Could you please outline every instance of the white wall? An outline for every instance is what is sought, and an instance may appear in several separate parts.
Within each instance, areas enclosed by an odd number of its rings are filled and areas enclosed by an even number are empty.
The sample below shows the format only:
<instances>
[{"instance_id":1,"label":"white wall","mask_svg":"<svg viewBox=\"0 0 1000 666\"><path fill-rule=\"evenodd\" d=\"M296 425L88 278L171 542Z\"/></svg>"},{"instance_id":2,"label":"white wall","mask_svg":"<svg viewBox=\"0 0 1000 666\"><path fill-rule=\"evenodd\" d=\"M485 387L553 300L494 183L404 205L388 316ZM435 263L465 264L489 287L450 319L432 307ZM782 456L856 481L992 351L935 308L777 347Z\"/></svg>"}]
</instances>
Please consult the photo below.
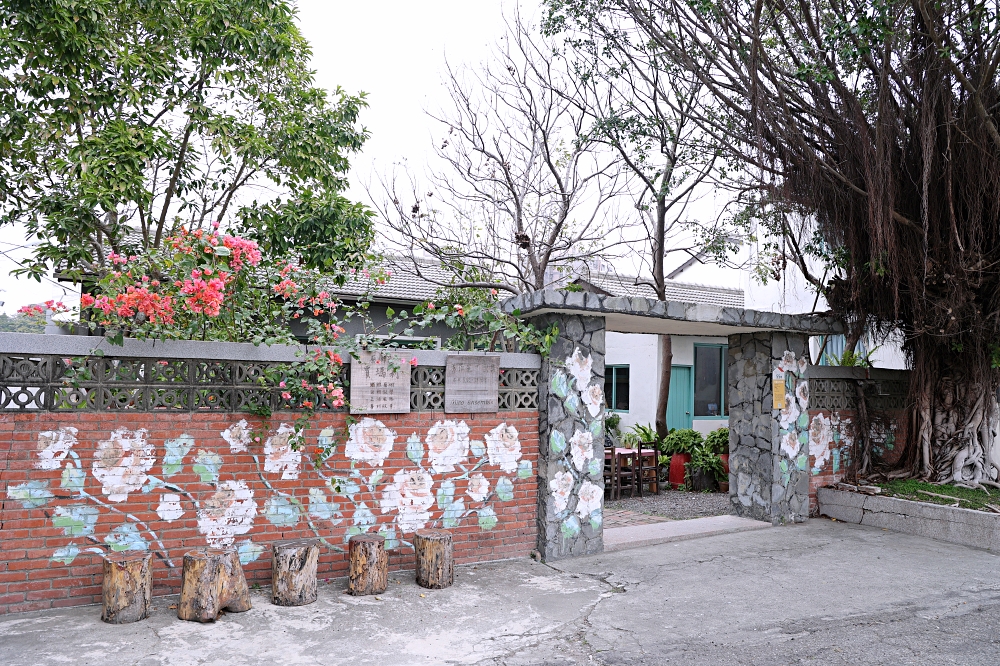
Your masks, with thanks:
<instances>
[{"instance_id":1,"label":"white wall","mask_svg":"<svg viewBox=\"0 0 1000 666\"><path fill-rule=\"evenodd\" d=\"M617 412L621 417L622 431L636 424L654 424L656 416L656 403L659 385L661 361L657 336L646 334L630 334L607 332L606 337L606 365L628 365L630 370L629 412ZM727 337L672 336L673 365L693 365L695 343L714 344L727 344ZM693 428L705 434L728 424L728 418L715 419L695 419Z\"/></svg>"}]
</instances>

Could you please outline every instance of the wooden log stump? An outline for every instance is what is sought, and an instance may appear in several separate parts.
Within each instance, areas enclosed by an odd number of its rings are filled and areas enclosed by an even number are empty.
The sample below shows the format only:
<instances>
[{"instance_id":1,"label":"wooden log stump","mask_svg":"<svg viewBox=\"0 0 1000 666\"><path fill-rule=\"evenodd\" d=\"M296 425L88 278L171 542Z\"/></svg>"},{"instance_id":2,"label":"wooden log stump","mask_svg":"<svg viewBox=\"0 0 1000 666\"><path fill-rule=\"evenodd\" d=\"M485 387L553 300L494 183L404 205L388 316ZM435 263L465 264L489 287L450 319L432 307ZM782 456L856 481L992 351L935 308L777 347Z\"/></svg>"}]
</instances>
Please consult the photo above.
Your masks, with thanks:
<instances>
[{"instance_id":1,"label":"wooden log stump","mask_svg":"<svg viewBox=\"0 0 1000 666\"><path fill-rule=\"evenodd\" d=\"M418 585L431 589L442 589L452 585L454 578L453 553L452 546L452 533L447 530L425 529L416 531L414 541L416 560L416 581Z\"/></svg>"},{"instance_id":2,"label":"wooden log stump","mask_svg":"<svg viewBox=\"0 0 1000 666\"><path fill-rule=\"evenodd\" d=\"M348 586L347 590L349 594L358 596L382 593L386 590L388 579L388 557L384 547L385 538L381 536L370 534L359 534L351 537L349 541L349 557L350 565Z\"/></svg>"},{"instance_id":3,"label":"wooden log stump","mask_svg":"<svg viewBox=\"0 0 1000 666\"><path fill-rule=\"evenodd\" d=\"M115 624L131 623L145 619L149 616L151 600L151 553L150 552L113 554L105 558L103 566L102 614L101 619L105 622Z\"/></svg>"},{"instance_id":4,"label":"wooden log stump","mask_svg":"<svg viewBox=\"0 0 1000 666\"><path fill-rule=\"evenodd\" d=\"M188 552L184 556L180 598L177 611L179 619L203 622L214 622L222 608L231 612L244 612L251 608L249 589L235 549L215 548L205 548Z\"/></svg>"},{"instance_id":5,"label":"wooden log stump","mask_svg":"<svg viewBox=\"0 0 1000 666\"><path fill-rule=\"evenodd\" d=\"M272 543L272 603L281 606L298 606L310 604L317 600L317 567L320 547L317 539L296 539Z\"/></svg>"}]
</instances>

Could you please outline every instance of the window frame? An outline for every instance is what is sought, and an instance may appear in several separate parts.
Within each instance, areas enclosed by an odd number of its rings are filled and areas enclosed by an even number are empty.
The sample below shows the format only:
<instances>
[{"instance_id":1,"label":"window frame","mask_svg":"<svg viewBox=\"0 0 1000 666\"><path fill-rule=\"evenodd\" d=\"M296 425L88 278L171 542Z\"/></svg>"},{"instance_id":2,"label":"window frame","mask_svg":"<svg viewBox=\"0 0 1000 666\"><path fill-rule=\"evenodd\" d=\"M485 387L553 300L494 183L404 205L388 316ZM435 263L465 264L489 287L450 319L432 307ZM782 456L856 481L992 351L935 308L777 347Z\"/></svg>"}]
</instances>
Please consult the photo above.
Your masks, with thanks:
<instances>
[{"instance_id":1,"label":"window frame","mask_svg":"<svg viewBox=\"0 0 1000 666\"><path fill-rule=\"evenodd\" d=\"M617 375L616 370L620 369L624 369L628 370L628 389L630 393L631 385L631 375L630 364L618 364L614 365L605 365L605 385L607 385L607 381L610 376L611 380L612 393L609 397L605 390L605 412L629 413L631 405L630 395L628 397L629 409L618 409L612 406L617 404Z\"/></svg>"},{"instance_id":2,"label":"window frame","mask_svg":"<svg viewBox=\"0 0 1000 666\"><path fill-rule=\"evenodd\" d=\"M694 343L693 347L691 369L691 404L692 420L721 420L728 419L728 410L729 406L726 400L727 391L726 374L726 354L724 350L728 350L728 344L714 343ZM720 360L720 393L719 398L720 414L716 416L699 416L695 414L696 390L695 382L698 375L697 368L697 348L714 348L719 350Z\"/></svg>"}]
</instances>

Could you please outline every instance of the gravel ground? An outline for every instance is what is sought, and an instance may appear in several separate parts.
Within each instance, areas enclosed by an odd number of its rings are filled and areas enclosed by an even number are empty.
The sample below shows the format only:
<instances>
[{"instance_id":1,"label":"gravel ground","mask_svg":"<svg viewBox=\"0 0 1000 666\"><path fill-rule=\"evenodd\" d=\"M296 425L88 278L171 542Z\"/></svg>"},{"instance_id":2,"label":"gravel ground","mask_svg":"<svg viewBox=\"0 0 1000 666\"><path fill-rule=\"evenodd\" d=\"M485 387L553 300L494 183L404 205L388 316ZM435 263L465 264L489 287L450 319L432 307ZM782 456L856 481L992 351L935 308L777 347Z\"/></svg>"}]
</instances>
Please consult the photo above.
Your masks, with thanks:
<instances>
[{"instance_id":1,"label":"gravel ground","mask_svg":"<svg viewBox=\"0 0 1000 666\"><path fill-rule=\"evenodd\" d=\"M729 494L719 493L700 493L670 490L664 491L659 495L646 495L641 498L637 497L605 502L605 509L615 511L632 511L675 519L686 519L731 514Z\"/></svg>"}]
</instances>

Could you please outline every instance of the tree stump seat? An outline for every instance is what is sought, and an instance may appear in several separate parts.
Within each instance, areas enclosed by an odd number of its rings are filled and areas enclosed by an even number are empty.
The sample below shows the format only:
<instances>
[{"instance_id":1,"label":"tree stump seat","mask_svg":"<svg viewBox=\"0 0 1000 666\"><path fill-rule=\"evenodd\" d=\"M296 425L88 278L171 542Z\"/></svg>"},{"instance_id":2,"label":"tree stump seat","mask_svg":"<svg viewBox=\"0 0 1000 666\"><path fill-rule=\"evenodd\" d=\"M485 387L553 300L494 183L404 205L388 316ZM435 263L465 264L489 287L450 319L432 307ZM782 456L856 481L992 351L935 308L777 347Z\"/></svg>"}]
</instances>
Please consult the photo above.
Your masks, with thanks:
<instances>
[{"instance_id":1,"label":"tree stump seat","mask_svg":"<svg viewBox=\"0 0 1000 666\"><path fill-rule=\"evenodd\" d=\"M416 583L424 588L435 589L442 589L452 585L454 578L454 573L452 539L452 534L449 530L429 529L415 531L414 545L416 560Z\"/></svg>"},{"instance_id":2,"label":"tree stump seat","mask_svg":"<svg viewBox=\"0 0 1000 666\"><path fill-rule=\"evenodd\" d=\"M272 543L272 603L281 606L299 606L314 603L318 599L317 584L317 569L319 553L319 543L317 539L295 539Z\"/></svg>"},{"instance_id":3,"label":"tree stump seat","mask_svg":"<svg viewBox=\"0 0 1000 666\"><path fill-rule=\"evenodd\" d=\"M180 597L177 609L178 619L202 622L214 622L222 608L231 612L243 612L251 609L249 590L236 550L231 548L205 548L190 551L184 555Z\"/></svg>"},{"instance_id":4,"label":"tree stump seat","mask_svg":"<svg viewBox=\"0 0 1000 666\"><path fill-rule=\"evenodd\" d=\"M347 592L355 596L378 594L386 590L388 582L388 557L384 547L385 541L384 537L372 534L361 534L352 536L349 541L349 576Z\"/></svg>"},{"instance_id":5,"label":"tree stump seat","mask_svg":"<svg viewBox=\"0 0 1000 666\"><path fill-rule=\"evenodd\" d=\"M145 619L149 616L151 604L151 567L152 553L143 552L139 553L114 553L106 557L103 564L102 603L102 621L115 624L131 623Z\"/></svg>"}]
</instances>

